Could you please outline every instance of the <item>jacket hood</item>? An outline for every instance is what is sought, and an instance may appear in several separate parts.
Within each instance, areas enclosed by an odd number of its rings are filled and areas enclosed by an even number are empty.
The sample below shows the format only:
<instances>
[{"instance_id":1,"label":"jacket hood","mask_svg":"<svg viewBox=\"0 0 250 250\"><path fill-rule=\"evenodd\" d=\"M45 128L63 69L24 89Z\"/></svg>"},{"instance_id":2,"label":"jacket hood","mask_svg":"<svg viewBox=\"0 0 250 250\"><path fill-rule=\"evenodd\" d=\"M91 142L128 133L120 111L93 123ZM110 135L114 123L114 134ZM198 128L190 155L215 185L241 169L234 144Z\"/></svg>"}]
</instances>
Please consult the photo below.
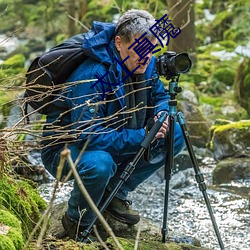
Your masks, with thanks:
<instances>
[{"instance_id":1,"label":"jacket hood","mask_svg":"<svg viewBox=\"0 0 250 250\"><path fill-rule=\"evenodd\" d=\"M83 42L83 48L87 56L88 56L94 60L102 63L107 65L111 65L114 51L114 44L113 40L115 33L115 24L111 23L106 23L94 21L91 30L85 34L85 38Z\"/></svg>"}]
</instances>

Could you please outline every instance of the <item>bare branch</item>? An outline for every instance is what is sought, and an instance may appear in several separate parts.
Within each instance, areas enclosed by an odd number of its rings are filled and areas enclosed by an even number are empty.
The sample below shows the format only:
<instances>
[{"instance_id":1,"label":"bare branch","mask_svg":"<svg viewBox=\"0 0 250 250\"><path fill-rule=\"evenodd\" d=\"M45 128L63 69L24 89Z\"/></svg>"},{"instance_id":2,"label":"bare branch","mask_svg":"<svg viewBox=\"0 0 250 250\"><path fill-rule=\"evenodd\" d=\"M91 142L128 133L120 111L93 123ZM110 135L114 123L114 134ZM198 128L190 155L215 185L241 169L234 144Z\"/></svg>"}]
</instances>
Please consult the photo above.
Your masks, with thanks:
<instances>
[{"instance_id":1,"label":"bare branch","mask_svg":"<svg viewBox=\"0 0 250 250\"><path fill-rule=\"evenodd\" d=\"M171 16L172 21L175 20L178 15L191 3L192 3L193 0L188 0L190 1L187 1L183 7L172 17ZM182 2L181 0L180 2ZM171 9L173 9L172 7Z\"/></svg>"},{"instance_id":2,"label":"bare branch","mask_svg":"<svg viewBox=\"0 0 250 250\"><path fill-rule=\"evenodd\" d=\"M68 14L68 17L73 20L77 23L81 25L79 26L81 26L85 29L87 30L85 31L89 31L89 28L86 26L81 22L72 16Z\"/></svg>"}]
</instances>

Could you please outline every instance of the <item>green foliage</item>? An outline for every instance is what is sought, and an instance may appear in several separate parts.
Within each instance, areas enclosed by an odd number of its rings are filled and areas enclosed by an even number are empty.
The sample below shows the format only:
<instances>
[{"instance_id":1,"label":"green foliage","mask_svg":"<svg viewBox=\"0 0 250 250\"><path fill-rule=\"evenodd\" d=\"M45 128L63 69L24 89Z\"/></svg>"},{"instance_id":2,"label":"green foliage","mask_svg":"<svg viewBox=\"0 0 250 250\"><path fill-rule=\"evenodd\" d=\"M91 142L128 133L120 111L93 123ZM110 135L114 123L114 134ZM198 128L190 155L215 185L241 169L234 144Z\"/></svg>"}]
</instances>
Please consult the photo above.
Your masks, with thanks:
<instances>
[{"instance_id":1,"label":"green foliage","mask_svg":"<svg viewBox=\"0 0 250 250\"><path fill-rule=\"evenodd\" d=\"M199 100L202 104L203 103L209 104L215 107L222 107L223 103L224 105L224 101L223 97L220 96L216 97L211 97L207 95L200 95Z\"/></svg>"},{"instance_id":2,"label":"green foliage","mask_svg":"<svg viewBox=\"0 0 250 250\"><path fill-rule=\"evenodd\" d=\"M213 76L214 80L218 80L220 82L226 84L224 85L232 86L234 82L235 75L235 71L227 67L220 67L222 68L215 69L214 73L213 71Z\"/></svg>"},{"instance_id":3,"label":"green foliage","mask_svg":"<svg viewBox=\"0 0 250 250\"><path fill-rule=\"evenodd\" d=\"M3 70L16 67L17 68L23 68L25 63L25 59L24 55L20 54L16 54L4 61L3 65L2 63L2 68Z\"/></svg>"},{"instance_id":4,"label":"green foliage","mask_svg":"<svg viewBox=\"0 0 250 250\"><path fill-rule=\"evenodd\" d=\"M8 85L11 85L10 82L14 85L18 85L22 84L23 80L21 74L19 78L18 74L25 72L24 63L25 65L25 59L24 55L20 54L16 54L4 61L4 62L1 66L0 80L0 84L4 85L9 77L11 77L11 81L8 81ZM13 76L16 76L14 79Z\"/></svg>"}]
</instances>

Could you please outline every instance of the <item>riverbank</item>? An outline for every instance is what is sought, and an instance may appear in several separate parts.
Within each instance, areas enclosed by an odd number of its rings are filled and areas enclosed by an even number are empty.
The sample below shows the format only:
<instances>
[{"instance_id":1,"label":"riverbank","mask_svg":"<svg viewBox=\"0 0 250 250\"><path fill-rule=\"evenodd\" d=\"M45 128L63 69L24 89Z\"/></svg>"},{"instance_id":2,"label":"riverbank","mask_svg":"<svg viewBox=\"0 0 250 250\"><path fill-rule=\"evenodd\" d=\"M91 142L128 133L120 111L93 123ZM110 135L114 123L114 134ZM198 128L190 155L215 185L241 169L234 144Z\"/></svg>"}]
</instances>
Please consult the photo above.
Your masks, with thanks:
<instances>
[{"instance_id":1,"label":"riverbank","mask_svg":"<svg viewBox=\"0 0 250 250\"><path fill-rule=\"evenodd\" d=\"M248 197L247 193L250 191L250 179L243 182L239 181L235 181L228 184L218 185L212 185L212 172L215 166L215 161L211 158L204 158L201 164L201 168L208 188L207 191L224 244L227 250L246 250L250 247L249 229L250 213ZM171 233L182 238L185 237L195 237L201 241L202 246L216 250L220 250L203 197L197 186L194 176L194 172L192 168L188 168L173 175L170 183L171 187L169 205L169 218L168 225ZM141 216L151 221L158 229L159 235L162 223L165 183L159 172L150 178L134 192L129 195L133 203L133 208L139 211ZM73 182L69 182L59 189L55 202L60 203L67 200L69 197ZM39 189L42 196L48 201L50 198L50 194L54 182L41 185Z\"/></svg>"}]
</instances>

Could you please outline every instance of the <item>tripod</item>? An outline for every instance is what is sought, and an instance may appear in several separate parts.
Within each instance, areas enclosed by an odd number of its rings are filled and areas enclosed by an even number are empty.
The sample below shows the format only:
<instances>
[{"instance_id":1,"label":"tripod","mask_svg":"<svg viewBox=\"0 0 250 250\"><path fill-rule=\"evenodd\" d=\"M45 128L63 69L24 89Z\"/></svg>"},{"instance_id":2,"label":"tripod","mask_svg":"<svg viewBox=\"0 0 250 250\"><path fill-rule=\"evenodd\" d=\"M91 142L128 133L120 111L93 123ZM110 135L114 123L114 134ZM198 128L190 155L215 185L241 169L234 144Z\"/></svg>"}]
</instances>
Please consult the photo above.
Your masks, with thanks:
<instances>
[{"instance_id":1,"label":"tripod","mask_svg":"<svg viewBox=\"0 0 250 250\"><path fill-rule=\"evenodd\" d=\"M177 113L177 100L175 99L176 95L182 91L181 87L178 86L179 75L176 80L172 79L169 84L169 92L170 96L169 105L169 112L168 116L169 122L169 130L168 134L166 138L166 143L167 149L165 165L165 192L164 211L162 231L162 242L165 243L166 241L166 235L168 231L167 226L168 207L169 189L169 185L171 177L174 164L174 125L176 116L180 125L189 155L194 168L196 181L197 181L199 188L203 195L213 226L218 242L220 246L221 250L225 250L220 234L214 215L212 209L206 190L206 186L203 175L200 170L190 141L189 134L187 130L183 114L180 112Z\"/></svg>"},{"instance_id":2,"label":"tripod","mask_svg":"<svg viewBox=\"0 0 250 250\"><path fill-rule=\"evenodd\" d=\"M169 182L171 178L174 160L174 128L175 118L177 117L180 124L181 128L186 144L190 157L194 167L196 180L199 185L199 188L202 193L206 203L207 208L209 212L210 216L221 250L225 249L216 223L210 203L206 191L206 187L203 176L199 169L197 161L190 142L183 115L179 112L176 111L177 101L174 97L183 90L178 86L178 77L176 81L172 79L169 84L169 92L170 96L169 105L169 114L166 112L162 112L159 118L155 123L150 131L141 144L141 148L140 149L134 158L126 167L121 175L118 183L106 200L99 209L101 213L105 210L112 200L124 182L127 180L134 170L138 162L153 140L155 136L161 127L168 115L169 117L169 130L168 135L166 139L167 149L165 167L165 178L166 182L165 189L164 214L163 217L162 238L162 242L166 243L167 225L168 204L169 188ZM83 241L86 240L94 225L97 219L96 215L93 220L90 224L84 231L82 234Z\"/></svg>"}]
</instances>

